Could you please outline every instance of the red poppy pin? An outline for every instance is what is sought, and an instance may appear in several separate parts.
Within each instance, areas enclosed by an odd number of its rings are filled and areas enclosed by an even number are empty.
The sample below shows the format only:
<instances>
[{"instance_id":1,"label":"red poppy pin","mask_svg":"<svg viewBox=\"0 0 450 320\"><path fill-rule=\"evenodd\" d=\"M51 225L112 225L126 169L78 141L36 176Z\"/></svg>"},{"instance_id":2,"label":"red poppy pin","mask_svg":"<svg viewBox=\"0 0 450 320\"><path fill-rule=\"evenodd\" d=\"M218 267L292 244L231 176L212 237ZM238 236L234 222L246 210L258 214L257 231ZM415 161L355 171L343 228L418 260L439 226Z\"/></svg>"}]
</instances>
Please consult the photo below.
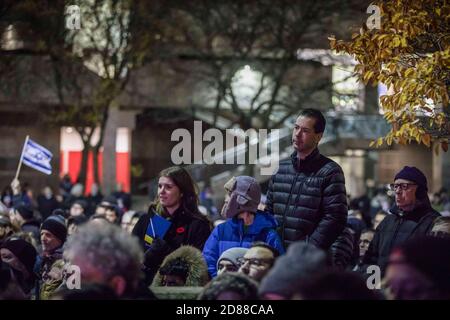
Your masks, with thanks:
<instances>
[{"instance_id":1,"label":"red poppy pin","mask_svg":"<svg viewBox=\"0 0 450 320\"><path fill-rule=\"evenodd\" d=\"M176 233L179 234L181 234L185 232L185 228L184 227L180 227L176 229Z\"/></svg>"}]
</instances>

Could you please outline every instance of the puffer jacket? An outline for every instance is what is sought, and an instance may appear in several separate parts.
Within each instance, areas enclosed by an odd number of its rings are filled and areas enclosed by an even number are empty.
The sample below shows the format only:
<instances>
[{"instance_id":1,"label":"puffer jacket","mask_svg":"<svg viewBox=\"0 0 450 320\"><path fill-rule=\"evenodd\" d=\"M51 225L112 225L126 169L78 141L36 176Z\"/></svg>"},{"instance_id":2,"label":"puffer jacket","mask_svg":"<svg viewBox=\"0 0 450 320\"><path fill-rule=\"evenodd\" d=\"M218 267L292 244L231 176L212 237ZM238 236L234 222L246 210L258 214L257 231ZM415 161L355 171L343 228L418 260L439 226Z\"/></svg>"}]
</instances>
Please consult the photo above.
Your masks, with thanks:
<instances>
[{"instance_id":1,"label":"puffer jacket","mask_svg":"<svg viewBox=\"0 0 450 320\"><path fill-rule=\"evenodd\" d=\"M341 234L337 239L331 246L329 251L330 253L332 266L340 270L345 270L353 268L352 263L354 251L354 240L355 232L350 228L346 227Z\"/></svg>"},{"instance_id":2,"label":"puffer jacket","mask_svg":"<svg viewBox=\"0 0 450 320\"><path fill-rule=\"evenodd\" d=\"M244 229L243 220L235 217L217 226L213 231L206 242L203 251L203 255L207 263L209 275L214 278L217 274L217 261L223 252L230 248L237 247L249 248L253 242L260 241L264 242L276 249L282 254L286 252L276 231L277 223L273 216L264 212L257 211L253 223Z\"/></svg>"},{"instance_id":3,"label":"puffer jacket","mask_svg":"<svg viewBox=\"0 0 450 320\"><path fill-rule=\"evenodd\" d=\"M317 148L303 160L299 160L295 151L290 158L280 162L278 172L270 179L265 210L274 214L280 226L280 235L286 248L290 243L301 240L306 241L326 251L342 232L346 225L347 213L347 204L344 174L340 166L335 162L319 153Z\"/></svg>"},{"instance_id":4,"label":"puffer jacket","mask_svg":"<svg viewBox=\"0 0 450 320\"><path fill-rule=\"evenodd\" d=\"M431 207L428 198L424 202L419 205L413 210L409 212L402 212L395 204L387 215L376 229L374 237L369 246L363 258L363 271L369 265L379 265L382 275L384 275L390 254L393 249L412 237L421 236L428 234L432 227L435 219L441 215Z\"/></svg>"}]
</instances>

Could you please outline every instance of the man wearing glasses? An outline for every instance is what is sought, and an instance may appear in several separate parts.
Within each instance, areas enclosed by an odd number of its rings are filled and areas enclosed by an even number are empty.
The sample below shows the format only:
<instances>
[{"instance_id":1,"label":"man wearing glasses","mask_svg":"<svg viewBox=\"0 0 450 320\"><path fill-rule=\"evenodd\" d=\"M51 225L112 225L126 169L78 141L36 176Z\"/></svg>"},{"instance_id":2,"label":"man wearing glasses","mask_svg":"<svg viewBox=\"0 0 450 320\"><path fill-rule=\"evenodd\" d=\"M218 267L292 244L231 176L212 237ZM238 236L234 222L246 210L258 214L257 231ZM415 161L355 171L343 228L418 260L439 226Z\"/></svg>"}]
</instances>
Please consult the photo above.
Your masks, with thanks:
<instances>
[{"instance_id":1,"label":"man wearing glasses","mask_svg":"<svg viewBox=\"0 0 450 320\"><path fill-rule=\"evenodd\" d=\"M394 183L390 185L391 190L395 192L395 203L390 212L377 228L373 239L363 259L364 265L379 265L383 275L388 262L389 255L393 248L413 237L427 234L431 230L434 220L441 215L431 207L427 192L427 180L424 174L418 168L405 166L395 177Z\"/></svg>"},{"instance_id":2,"label":"man wearing glasses","mask_svg":"<svg viewBox=\"0 0 450 320\"><path fill-rule=\"evenodd\" d=\"M245 254L243 257L238 259L238 262L240 266L238 272L242 273L246 275L255 281L260 282L265 275L269 272L273 265L275 260L279 255L278 251L274 248L270 246L263 242L255 242Z\"/></svg>"}]
</instances>

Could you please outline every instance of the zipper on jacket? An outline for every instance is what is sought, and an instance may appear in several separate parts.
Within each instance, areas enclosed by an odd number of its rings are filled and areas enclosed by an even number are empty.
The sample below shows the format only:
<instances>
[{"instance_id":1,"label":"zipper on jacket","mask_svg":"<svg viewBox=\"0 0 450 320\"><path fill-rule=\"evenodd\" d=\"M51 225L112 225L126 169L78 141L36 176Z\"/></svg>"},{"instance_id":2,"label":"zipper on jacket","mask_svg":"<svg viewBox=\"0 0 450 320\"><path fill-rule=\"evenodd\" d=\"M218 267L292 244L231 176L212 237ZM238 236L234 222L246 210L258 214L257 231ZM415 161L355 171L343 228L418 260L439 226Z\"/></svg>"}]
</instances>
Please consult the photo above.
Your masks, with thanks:
<instances>
[{"instance_id":1,"label":"zipper on jacket","mask_svg":"<svg viewBox=\"0 0 450 320\"><path fill-rule=\"evenodd\" d=\"M285 233L286 215L287 211L289 207L292 196L292 193L294 189L298 179L299 174L300 173L296 172L295 178L293 183L291 187L287 202L285 209L283 213L282 230L282 242L284 246L285 237Z\"/></svg>"},{"instance_id":2,"label":"zipper on jacket","mask_svg":"<svg viewBox=\"0 0 450 320\"><path fill-rule=\"evenodd\" d=\"M390 247L390 253L392 250L392 248L397 235L400 228L402 224L404 219L403 220L403 215L401 214L402 215L398 214L400 215L400 220L396 227L395 231L390 244L389 249Z\"/></svg>"},{"instance_id":3,"label":"zipper on jacket","mask_svg":"<svg viewBox=\"0 0 450 320\"><path fill-rule=\"evenodd\" d=\"M244 224L243 220L239 219L239 229L240 243L240 247L242 247L243 237L243 226L244 228L243 224Z\"/></svg>"}]
</instances>

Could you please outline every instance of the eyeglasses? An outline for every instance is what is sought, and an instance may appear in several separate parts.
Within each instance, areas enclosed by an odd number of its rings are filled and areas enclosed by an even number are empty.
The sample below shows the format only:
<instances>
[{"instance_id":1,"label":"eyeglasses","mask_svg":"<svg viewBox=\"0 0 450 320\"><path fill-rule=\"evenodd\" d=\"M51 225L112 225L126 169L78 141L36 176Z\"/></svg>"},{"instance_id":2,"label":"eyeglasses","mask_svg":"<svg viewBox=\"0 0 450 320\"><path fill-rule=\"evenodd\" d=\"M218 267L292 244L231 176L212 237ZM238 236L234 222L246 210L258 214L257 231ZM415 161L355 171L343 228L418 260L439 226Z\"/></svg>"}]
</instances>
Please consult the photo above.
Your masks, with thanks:
<instances>
[{"instance_id":1,"label":"eyeglasses","mask_svg":"<svg viewBox=\"0 0 450 320\"><path fill-rule=\"evenodd\" d=\"M242 257L243 258L238 258L237 261L240 267L241 266L242 266L248 262L250 266L263 266L264 264L268 264L272 263L273 259L259 259L255 258L251 259L247 259Z\"/></svg>"},{"instance_id":2,"label":"eyeglasses","mask_svg":"<svg viewBox=\"0 0 450 320\"><path fill-rule=\"evenodd\" d=\"M409 189L409 186L416 185L415 183L401 183L397 184L389 184L390 191L391 190L396 191L400 189L400 190L405 191Z\"/></svg>"}]
</instances>

